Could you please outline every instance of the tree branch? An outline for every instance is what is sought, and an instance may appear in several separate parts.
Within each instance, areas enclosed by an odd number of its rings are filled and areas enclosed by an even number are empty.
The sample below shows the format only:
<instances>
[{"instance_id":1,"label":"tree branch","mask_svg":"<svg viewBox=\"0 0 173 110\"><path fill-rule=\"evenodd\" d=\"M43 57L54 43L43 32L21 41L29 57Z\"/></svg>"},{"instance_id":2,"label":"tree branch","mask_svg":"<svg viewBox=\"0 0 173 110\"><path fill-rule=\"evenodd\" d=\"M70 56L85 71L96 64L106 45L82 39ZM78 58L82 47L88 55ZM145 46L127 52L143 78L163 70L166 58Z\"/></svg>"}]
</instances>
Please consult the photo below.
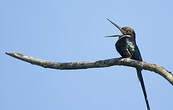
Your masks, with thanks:
<instances>
[{"instance_id":1,"label":"tree branch","mask_svg":"<svg viewBox=\"0 0 173 110\"><path fill-rule=\"evenodd\" d=\"M131 67L140 68L146 70L152 71L159 74L160 75L170 82L173 86L173 74L172 74L164 68L158 65L154 64L152 64L144 62L133 60L129 58L116 58L104 60L93 61L75 62L59 63L61 62L52 62L40 59L34 58L33 57L24 55L16 52L12 53L10 53L6 52L6 54L13 57L24 61L35 65L41 66L45 68L50 68L54 69L67 70L82 69L95 68L108 67L116 65L128 66Z\"/></svg>"}]
</instances>

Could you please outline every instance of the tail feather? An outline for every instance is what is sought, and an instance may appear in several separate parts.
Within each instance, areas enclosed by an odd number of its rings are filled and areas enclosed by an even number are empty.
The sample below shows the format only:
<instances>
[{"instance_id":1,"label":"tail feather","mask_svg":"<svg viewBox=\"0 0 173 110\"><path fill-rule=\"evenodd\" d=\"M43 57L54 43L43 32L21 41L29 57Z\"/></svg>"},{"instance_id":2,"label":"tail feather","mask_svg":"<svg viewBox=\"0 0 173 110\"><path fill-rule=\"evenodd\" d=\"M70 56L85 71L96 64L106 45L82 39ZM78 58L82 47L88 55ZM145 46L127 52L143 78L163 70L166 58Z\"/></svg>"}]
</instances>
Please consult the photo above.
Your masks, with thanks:
<instances>
[{"instance_id":1,"label":"tail feather","mask_svg":"<svg viewBox=\"0 0 173 110\"><path fill-rule=\"evenodd\" d=\"M150 106L147 98L147 93L146 92L144 83L143 78L141 73L141 69L137 69L137 75L141 85L143 92L145 100L147 106L147 110L150 110Z\"/></svg>"}]
</instances>

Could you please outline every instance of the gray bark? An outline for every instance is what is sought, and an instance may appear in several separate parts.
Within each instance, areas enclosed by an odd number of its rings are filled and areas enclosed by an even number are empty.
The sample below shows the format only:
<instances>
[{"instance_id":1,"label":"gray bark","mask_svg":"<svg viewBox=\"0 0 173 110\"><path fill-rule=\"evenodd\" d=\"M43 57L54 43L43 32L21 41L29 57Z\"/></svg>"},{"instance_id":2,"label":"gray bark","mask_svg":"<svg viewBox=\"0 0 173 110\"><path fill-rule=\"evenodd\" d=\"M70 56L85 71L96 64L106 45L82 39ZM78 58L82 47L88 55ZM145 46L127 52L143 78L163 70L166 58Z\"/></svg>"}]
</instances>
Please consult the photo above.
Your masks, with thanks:
<instances>
[{"instance_id":1,"label":"gray bark","mask_svg":"<svg viewBox=\"0 0 173 110\"><path fill-rule=\"evenodd\" d=\"M91 61L73 62L65 62L67 63L53 62L44 60L31 57L32 56L27 56L16 52L12 53L10 53L6 52L6 54L13 57L29 63L36 65L41 66L45 68L49 68L63 70L68 70L81 69L96 68L100 68L114 66L116 65L125 66L133 67L151 71L157 73L163 77L167 80L173 85L173 74L164 68L160 66L155 64L151 64L146 62L136 61L138 60L133 60L129 58L117 58L102 60L95 61Z\"/></svg>"}]
</instances>

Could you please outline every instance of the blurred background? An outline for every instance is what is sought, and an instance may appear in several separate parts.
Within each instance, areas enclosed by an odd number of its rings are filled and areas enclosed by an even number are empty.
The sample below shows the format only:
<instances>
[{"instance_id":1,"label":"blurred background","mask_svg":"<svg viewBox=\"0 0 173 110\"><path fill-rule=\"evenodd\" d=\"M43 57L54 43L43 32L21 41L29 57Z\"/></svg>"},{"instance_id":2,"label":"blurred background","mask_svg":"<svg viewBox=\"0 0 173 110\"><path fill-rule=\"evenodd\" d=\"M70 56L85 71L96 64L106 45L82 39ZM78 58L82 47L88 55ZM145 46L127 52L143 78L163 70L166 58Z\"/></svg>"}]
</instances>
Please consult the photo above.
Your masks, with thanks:
<instances>
[{"instance_id":1,"label":"blurred background","mask_svg":"<svg viewBox=\"0 0 173 110\"><path fill-rule=\"evenodd\" d=\"M121 66L114 66L106 68L101 68L81 70L59 70L47 69L37 66L15 59L4 54L6 52L13 52L15 51L26 55L47 60L61 62L82 61L99 60L120 57L114 46L118 38L106 38L103 36L121 33L105 19L108 18L122 27L125 26L131 26L136 32L138 45L142 54L144 61L160 65L173 72L172 55L173 57L172 47L173 35L171 34L173 24L172 20L173 18L172 7L173 1L169 0L147 0L143 1L135 0L106 0L102 1L98 0L46 0L1 0L0 3L0 51L1 66L0 79L0 110L128 110L146 110L146 107L141 87L136 75L136 70L133 68ZM172 110L173 89L172 85L162 77L155 73L145 70L142 72L144 78L150 104L152 110Z\"/></svg>"}]
</instances>

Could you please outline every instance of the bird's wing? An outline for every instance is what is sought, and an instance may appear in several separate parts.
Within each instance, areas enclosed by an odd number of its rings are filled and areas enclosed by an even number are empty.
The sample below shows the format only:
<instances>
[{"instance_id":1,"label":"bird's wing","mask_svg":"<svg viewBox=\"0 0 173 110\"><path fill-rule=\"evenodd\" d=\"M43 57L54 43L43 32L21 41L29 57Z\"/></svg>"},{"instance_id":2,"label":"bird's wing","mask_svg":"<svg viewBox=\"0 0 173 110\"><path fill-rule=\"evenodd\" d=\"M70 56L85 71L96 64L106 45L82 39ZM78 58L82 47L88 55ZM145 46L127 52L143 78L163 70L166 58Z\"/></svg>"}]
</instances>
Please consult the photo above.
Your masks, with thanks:
<instances>
[{"instance_id":1,"label":"bird's wing","mask_svg":"<svg viewBox=\"0 0 173 110\"><path fill-rule=\"evenodd\" d=\"M135 42L134 42L129 39L128 41L127 39L128 49L132 56L132 60L133 59L137 60L142 61L142 58L139 50L138 47Z\"/></svg>"}]
</instances>

